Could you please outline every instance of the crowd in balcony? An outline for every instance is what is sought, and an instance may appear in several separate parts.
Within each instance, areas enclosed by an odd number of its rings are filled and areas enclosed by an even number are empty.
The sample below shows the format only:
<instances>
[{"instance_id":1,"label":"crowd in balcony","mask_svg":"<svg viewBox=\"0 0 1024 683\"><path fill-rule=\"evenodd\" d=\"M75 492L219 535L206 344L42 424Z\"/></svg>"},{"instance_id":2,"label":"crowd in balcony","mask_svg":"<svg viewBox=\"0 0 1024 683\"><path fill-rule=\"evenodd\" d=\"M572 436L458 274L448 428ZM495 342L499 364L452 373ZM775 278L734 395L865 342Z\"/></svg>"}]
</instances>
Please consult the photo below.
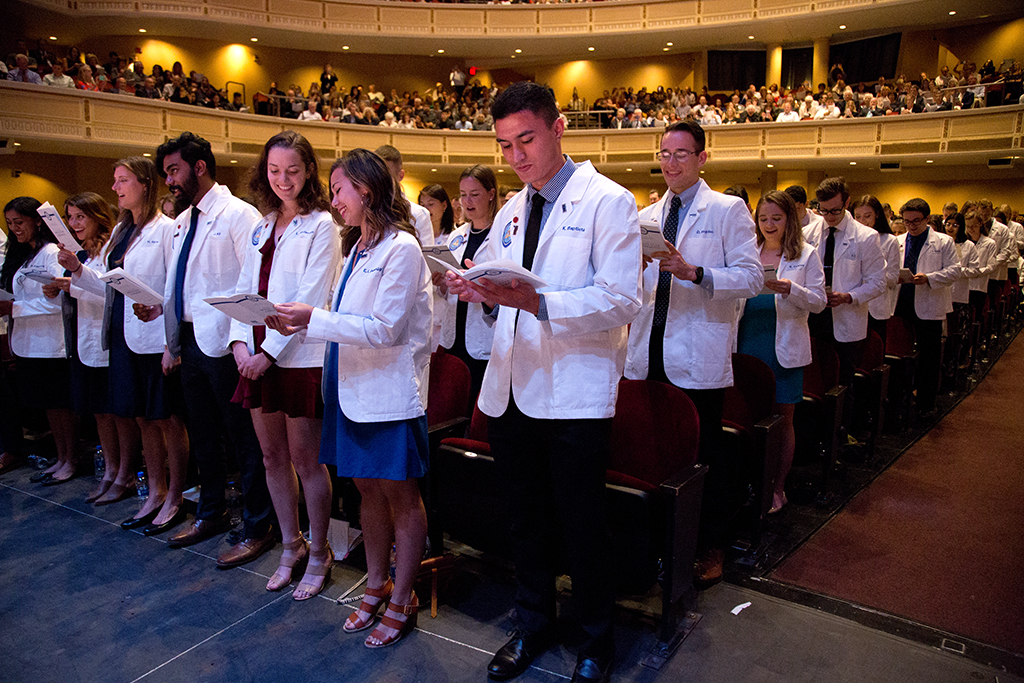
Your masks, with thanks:
<instances>
[{"instance_id":1,"label":"crowd in balcony","mask_svg":"<svg viewBox=\"0 0 1024 683\"><path fill-rule=\"evenodd\" d=\"M835 64L830 71L830 84L819 83L816 91L808 80L789 90L776 84L757 86L751 83L745 92L736 89L729 93L711 93L706 86L698 93L685 86L677 89L660 87L653 89L616 88L605 92L589 108L576 90L568 104L568 111L598 111L606 128L633 128L664 127L676 121L690 119L704 126L728 124L802 121L883 116L957 110L996 105L1024 103L1021 91L1021 69L1015 62L1001 74L990 59L979 70L974 62L962 62L951 70L945 65L934 78L923 72L915 80L903 74L892 80L881 77L875 82L847 83L842 64ZM1002 87L994 89L989 86L997 83Z\"/></svg>"}]
</instances>

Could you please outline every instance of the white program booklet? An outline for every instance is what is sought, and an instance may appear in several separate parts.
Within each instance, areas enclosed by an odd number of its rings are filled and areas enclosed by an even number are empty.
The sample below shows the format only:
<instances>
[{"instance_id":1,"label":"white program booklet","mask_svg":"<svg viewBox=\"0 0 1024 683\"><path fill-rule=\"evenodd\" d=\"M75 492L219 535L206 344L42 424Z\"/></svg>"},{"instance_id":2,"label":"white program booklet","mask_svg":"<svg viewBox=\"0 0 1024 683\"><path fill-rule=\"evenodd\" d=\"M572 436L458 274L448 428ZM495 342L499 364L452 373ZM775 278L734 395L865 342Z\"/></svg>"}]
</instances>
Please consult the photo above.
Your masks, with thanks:
<instances>
[{"instance_id":1,"label":"white program booklet","mask_svg":"<svg viewBox=\"0 0 1024 683\"><path fill-rule=\"evenodd\" d=\"M549 286L547 282L521 266L508 259L498 259L478 264L467 270L446 266L446 268L460 274L465 280L474 281L484 277L498 286L509 286L514 279L529 284L536 289L540 289ZM429 256L434 260L443 263L435 257Z\"/></svg>"},{"instance_id":2,"label":"white program booklet","mask_svg":"<svg viewBox=\"0 0 1024 683\"><path fill-rule=\"evenodd\" d=\"M162 305L164 300L163 294L157 292L119 267L111 270L99 276L99 279L134 302L149 306Z\"/></svg>"},{"instance_id":3,"label":"white program booklet","mask_svg":"<svg viewBox=\"0 0 1024 683\"><path fill-rule=\"evenodd\" d=\"M51 272L41 269L26 270L22 275L27 278L44 284L50 284L56 277L50 273Z\"/></svg>"},{"instance_id":4,"label":"white program booklet","mask_svg":"<svg viewBox=\"0 0 1024 683\"><path fill-rule=\"evenodd\" d=\"M265 325L265 318L277 313L273 303L258 294L240 294L235 296L205 298L204 301L232 318L249 325L256 326Z\"/></svg>"},{"instance_id":5,"label":"white program booklet","mask_svg":"<svg viewBox=\"0 0 1024 683\"><path fill-rule=\"evenodd\" d=\"M650 257L653 253L667 251L663 234L657 222L643 220L639 222L642 240L642 249L643 255Z\"/></svg>"},{"instance_id":6,"label":"white program booklet","mask_svg":"<svg viewBox=\"0 0 1024 683\"><path fill-rule=\"evenodd\" d=\"M904 284L911 283L914 277L914 273L908 268L900 268L899 272L898 283Z\"/></svg>"},{"instance_id":7,"label":"white program booklet","mask_svg":"<svg viewBox=\"0 0 1024 683\"><path fill-rule=\"evenodd\" d=\"M455 257L447 245L434 245L432 246L423 246L422 251L425 257L432 257L427 259L427 264L431 273L439 273L444 275L447 270L459 270L460 266Z\"/></svg>"},{"instance_id":8,"label":"white program booklet","mask_svg":"<svg viewBox=\"0 0 1024 683\"><path fill-rule=\"evenodd\" d=\"M768 265L764 265L764 282L768 282L777 280L777 270L776 266ZM760 294L775 293L766 286L763 286Z\"/></svg>"},{"instance_id":9,"label":"white program booklet","mask_svg":"<svg viewBox=\"0 0 1024 683\"><path fill-rule=\"evenodd\" d=\"M49 202L44 202L38 210L40 216L49 228L57 241L70 251L77 252L83 249L66 225L58 212Z\"/></svg>"}]
</instances>

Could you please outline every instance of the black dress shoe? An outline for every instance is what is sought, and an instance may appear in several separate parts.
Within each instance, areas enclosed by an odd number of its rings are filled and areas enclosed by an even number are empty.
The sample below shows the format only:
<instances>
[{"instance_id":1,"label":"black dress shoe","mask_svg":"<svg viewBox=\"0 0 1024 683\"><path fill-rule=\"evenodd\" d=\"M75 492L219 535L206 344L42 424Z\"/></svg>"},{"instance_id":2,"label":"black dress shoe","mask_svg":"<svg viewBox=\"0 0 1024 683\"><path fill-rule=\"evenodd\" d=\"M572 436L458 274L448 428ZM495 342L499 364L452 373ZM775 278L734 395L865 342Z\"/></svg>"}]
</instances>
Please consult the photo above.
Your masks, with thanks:
<instances>
[{"instance_id":1,"label":"black dress shoe","mask_svg":"<svg viewBox=\"0 0 1024 683\"><path fill-rule=\"evenodd\" d=\"M121 529L126 530L132 530L140 528L150 524L159 512L159 508L158 508L139 518L130 518L124 521L120 525Z\"/></svg>"},{"instance_id":2,"label":"black dress shoe","mask_svg":"<svg viewBox=\"0 0 1024 683\"><path fill-rule=\"evenodd\" d=\"M607 656L580 656L575 670L570 683L606 683L610 681L611 671L613 667L613 659L610 654Z\"/></svg>"},{"instance_id":3,"label":"black dress shoe","mask_svg":"<svg viewBox=\"0 0 1024 683\"><path fill-rule=\"evenodd\" d=\"M186 520L187 514L184 509L179 508L177 512L166 522L158 525L151 523L146 526L143 530L144 536L154 536L165 532L177 526Z\"/></svg>"},{"instance_id":4,"label":"black dress shoe","mask_svg":"<svg viewBox=\"0 0 1024 683\"><path fill-rule=\"evenodd\" d=\"M495 654L488 666L488 674L490 678L500 681L511 679L523 673L537 656L554 644L554 638L546 633L536 633L518 629L513 631L511 639Z\"/></svg>"}]
</instances>

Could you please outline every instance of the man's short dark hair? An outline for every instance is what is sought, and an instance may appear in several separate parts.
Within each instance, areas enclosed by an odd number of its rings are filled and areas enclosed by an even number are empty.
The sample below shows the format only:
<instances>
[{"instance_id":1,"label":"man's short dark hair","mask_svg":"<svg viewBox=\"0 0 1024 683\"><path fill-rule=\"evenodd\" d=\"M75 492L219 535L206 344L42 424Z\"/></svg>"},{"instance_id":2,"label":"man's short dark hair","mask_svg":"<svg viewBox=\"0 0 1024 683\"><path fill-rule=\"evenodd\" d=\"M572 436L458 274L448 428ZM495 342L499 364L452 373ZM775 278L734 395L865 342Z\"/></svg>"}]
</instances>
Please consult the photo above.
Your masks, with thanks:
<instances>
[{"instance_id":1,"label":"man's short dark hair","mask_svg":"<svg viewBox=\"0 0 1024 683\"><path fill-rule=\"evenodd\" d=\"M393 165L400 170L403 166L403 158L401 152L394 146L385 144L378 147L374 152L376 154L389 164Z\"/></svg>"},{"instance_id":2,"label":"man's short dark hair","mask_svg":"<svg viewBox=\"0 0 1024 683\"><path fill-rule=\"evenodd\" d=\"M839 194L842 198L844 204L849 197L849 190L844 177L838 176L827 178L821 182L814 192L819 203L830 200Z\"/></svg>"},{"instance_id":3,"label":"man's short dark hair","mask_svg":"<svg viewBox=\"0 0 1024 683\"><path fill-rule=\"evenodd\" d=\"M807 205L807 197L806 190L801 186L797 185L793 185L785 188L784 192L792 198L795 203Z\"/></svg>"},{"instance_id":4,"label":"man's short dark hair","mask_svg":"<svg viewBox=\"0 0 1024 683\"><path fill-rule=\"evenodd\" d=\"M216 180L216 161L210 143L204 139L190 132L186 131L176 138L169 140L158 147L157 152L156 167L160 177L166 178L166 173L164 169L164 158L175 153L180 153L182 160L189 164L190 168L194 169L197 162L201 160L205 162L208 175L212 180Z\"/></svg>"},{"instance_id":5,"label":"man's short dark hair","mask_svg":"<svg viewBox=\"0 0 1024 683\"><path fill-rule=\"evenodd\" d=\"M914 212L918 212L927 217L931 214L929 205L923 198L912 198L902 205L899 212L901 216L905 212L909 211Z\"/></svg>"},{"instance_id":6,"label":"man's short dark hair","mask_svg":"<svg viewBox=\"0 0 1024 683\"><path fill-rule=\"evenodd\" d=\"M559 114L554 95L550 88L528 81L521 81L511 85L496 97L491 107L491 115L495 122L522 111L528 111L542 118L549 127L553 125Z\"/></svg>"},{"instance_id":7,"label":"man's short dark hair","mask_svg":"<svg viewBox=\"0 0 1024 683\"><path fill-rule=\"evenodd\" d=\"M695 142L695 152L699 154L705 150L706 142L706 135L704 129L696 121L684 119L668 125L666 128L663 136L673 132L681 132L690 134L693 138Z\"/></svg>"},{"instance_id":8,"label":"man's short dark hair","mask_svg":"<svg viewBox=\"0 0 1024 683\"><path fill-rule=\"evenodd\" d=\"M749 207L749 196L747 191L742 185L733 185L726 189L722 194L741 198Z\"/></svg>"}]
</instances>

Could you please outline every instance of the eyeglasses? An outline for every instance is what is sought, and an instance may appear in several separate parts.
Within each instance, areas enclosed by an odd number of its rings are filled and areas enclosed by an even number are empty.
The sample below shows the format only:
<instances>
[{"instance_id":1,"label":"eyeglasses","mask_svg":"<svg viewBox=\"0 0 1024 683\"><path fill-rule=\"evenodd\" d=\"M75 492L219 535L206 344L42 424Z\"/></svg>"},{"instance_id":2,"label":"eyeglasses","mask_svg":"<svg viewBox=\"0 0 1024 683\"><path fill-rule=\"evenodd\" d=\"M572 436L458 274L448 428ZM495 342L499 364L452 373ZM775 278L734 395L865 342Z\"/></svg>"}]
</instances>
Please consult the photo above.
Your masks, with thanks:
<instances>
[{"instance_id":1,"label":"eyeglasses","mask_svg":"<svg viewBox=\"0 0 1024 683\"><path fill-rule=\"evenodd\" d=\"M667 163L672 159L681 164L686 162L690 156L696 154L694 151L680 150L673 152L662 150L657 154L657 158L663 163Z\"/></svg>"},{"instance_id":2,"label":"eyeglasses","mask_svg":"<svg viewBox=\"0 0 1024 683\"><path fill-rule=\"evenodd\" d=\"M923 217L918 219L908 219L904 218L903 221L904 225L908 227L915 227L925 222L926 218Z\"/></svg>"},{"instance_id":3,"label":"eyeglasses","mask_svg":"<svg viewBox=\"0 0 1024 683\"><path fill-rule=\"evenodd\" d=\"M822 216L826 216L837 217L842 215L845 211L844 206L839 208L833 209L828 210L819 208L819 212Z\"/></svg>"}]
</instances>

